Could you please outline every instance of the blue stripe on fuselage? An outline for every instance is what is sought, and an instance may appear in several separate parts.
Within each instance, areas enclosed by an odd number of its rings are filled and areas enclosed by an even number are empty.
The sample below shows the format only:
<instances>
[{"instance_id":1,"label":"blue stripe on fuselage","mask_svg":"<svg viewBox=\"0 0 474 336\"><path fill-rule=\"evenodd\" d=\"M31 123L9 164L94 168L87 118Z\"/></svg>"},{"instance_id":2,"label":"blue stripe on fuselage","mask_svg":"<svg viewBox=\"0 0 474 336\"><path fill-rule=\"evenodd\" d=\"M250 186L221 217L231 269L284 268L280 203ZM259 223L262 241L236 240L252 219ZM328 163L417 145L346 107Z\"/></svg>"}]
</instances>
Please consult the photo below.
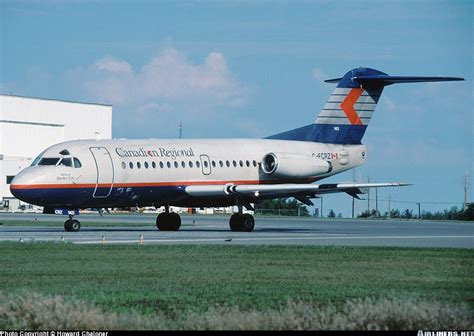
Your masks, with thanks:
<instances>
[{"instance_id":1,"label":"blue stripe on fuselage","mask_svg":"<svg viewBox=\"0 0 474 336\"><path fill-rule=\"evenodd\" d=\"M184 190L184 186L148 186L144 187L113 187L108 197L93 198L95 188L61 188L15 189L15 196L24 201L35 205L44 206L72 208L111 207L123 207L138 206L165 203L178 200L187 196ZM99 188L102 194L107 194L111 187Z\"/></svg>"},{"instance_id":2,"label":"blue stripe on fuselage","mask_svg":"<svg viewBox=\"0 0 474 336\"><path fill-rule=\"evenodd\" d=\"M291 140L298 141L316 142L338 144L361 144L361 140L367 127L366 125L347 125L325 124L311 124L302 127L267 137L265 139Z\"/></svg>"}]
</instances>

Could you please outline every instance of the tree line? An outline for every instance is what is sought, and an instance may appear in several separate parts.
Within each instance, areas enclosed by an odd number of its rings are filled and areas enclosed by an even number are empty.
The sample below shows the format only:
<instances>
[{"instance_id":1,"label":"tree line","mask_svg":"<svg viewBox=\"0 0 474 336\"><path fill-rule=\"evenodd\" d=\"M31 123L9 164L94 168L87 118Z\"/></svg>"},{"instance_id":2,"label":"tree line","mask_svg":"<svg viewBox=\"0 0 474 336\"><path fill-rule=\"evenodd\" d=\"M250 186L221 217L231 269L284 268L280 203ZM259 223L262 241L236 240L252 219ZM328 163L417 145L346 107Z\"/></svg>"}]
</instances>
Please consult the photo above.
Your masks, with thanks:
<instances>
[{"instance_id":1,"label":"tree line","mask_svg":"<svg viewBox=\"0 0 474 336\"><path fill-rule=\"evenodd\" d=\"M407 209L401 211L397 209L391 209L390 214L386 211L383 215L375 210L371 210L370 212L367 210L363 212L356 217L361 218L368 218L372 217L377 218L377 217L386 218L390 217L391 218L414 219L439 220L474 220L474 203L469 203L466 210L460 209L456 206L451 207L451 209L446 209L442 211L431 212L429 211L422 211L420 215L416 214L413 214L413 210Z\"/></svg>"},{"instance_id":2,"label":"tree line","mask_svg":"<svg viewBox=\"0 0 474 336\"><path fill-rule=\"evenodd\" d=\"M299 216L310 216L310 213L307 207L293 198L285 198L279 199L264 200L257 204L255 204L255 213L263 215ZM451 207L451 209L447 210L433 212L427 211L421 211L421 219L432 220L474 220L474 203L469 203L466 210L460 209L456 206ZM356 216L359 218L390 218L413 219L418 219L418 213L414 214L412 209L401 210L397 209L391 209L390 213L386 212L382 213L378 212L375 209L368 211L368 209ZM330 209L327 217L332 218L343 216L339 213L337 216L333 209Z\"/></svg>"}]
</instances>

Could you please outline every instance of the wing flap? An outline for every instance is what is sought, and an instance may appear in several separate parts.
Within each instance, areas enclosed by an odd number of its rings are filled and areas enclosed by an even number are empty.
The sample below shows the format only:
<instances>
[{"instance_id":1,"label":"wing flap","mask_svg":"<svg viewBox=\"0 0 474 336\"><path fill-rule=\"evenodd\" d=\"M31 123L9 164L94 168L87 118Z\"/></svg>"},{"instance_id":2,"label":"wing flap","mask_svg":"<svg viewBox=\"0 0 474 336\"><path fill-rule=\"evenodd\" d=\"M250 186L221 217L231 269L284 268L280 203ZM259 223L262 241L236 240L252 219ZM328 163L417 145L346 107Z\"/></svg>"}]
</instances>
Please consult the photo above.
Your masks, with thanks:
<instances>
[{"instance_id":1,"label":"wing flap","mask_svg":"<svg viewBox=\"0 0 474 336\"><path fill-rule=\"evenodd\" d=\"M403 183L338 183L334 184L267 184L261 185L257 184L241 185L228 184L224 185L203 185L189 186L185 187L186 193L191 196L200 197L210 196L211 197L257 197L265 196L267 198L270 196L278 197L296 195L300 197L314 197L319 194L323 194L345 192L351 195L361 194L365 193L363 189L372 188L395 187L407 186L411 184Z\"/></svg>"}]
</instances>

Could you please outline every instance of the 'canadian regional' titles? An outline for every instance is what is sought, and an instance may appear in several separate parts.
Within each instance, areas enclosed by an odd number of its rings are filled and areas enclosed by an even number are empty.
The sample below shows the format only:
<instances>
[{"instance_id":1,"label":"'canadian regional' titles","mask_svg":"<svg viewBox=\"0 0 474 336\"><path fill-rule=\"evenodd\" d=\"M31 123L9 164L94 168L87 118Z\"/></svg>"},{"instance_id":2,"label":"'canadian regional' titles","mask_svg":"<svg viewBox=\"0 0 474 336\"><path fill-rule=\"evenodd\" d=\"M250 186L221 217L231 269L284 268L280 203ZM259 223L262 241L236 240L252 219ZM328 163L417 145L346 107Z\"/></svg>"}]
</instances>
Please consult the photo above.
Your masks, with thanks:
<instances>
[{"instance_id":1,"label":"'canadian regional' titles","mask_svg":"<svg viewBox=\"0 0 474 336\"><path fill-rule=\"evenodd\" d=\"M182 149L178 149L174 148L168 149L161 147L156 150L147 150L143 148L135 149L125 149L118 147L120 148L115 148L115 151L119 157L161 157L175 159L181 157L193 157L195 156L192 148Z\"/></svg>"}]
</instances>

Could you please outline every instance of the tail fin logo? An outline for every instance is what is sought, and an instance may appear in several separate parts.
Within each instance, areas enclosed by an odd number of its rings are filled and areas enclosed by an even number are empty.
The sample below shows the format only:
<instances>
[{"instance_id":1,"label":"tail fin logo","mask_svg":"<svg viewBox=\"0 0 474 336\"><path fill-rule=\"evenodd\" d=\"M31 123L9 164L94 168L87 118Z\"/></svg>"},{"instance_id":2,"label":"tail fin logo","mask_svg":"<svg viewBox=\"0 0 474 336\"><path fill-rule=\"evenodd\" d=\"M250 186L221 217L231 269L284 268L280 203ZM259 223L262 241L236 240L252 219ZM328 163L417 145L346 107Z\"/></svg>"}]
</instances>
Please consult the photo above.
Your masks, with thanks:
<instances>
[{"instance_id":1,"label":"tail fin logo","mask_svg":"<svg viewBox=\"0 0 474 336\"><path fill-rule=\"evenodd\" d=\"M363 92L363 88L352 88L350 92L349 92L347 96L340 105L341 108L344 112L348 119L352 125L362 125L362 123L359 117L359 116L354 108L355 103L356 103Z\"/></svg>"}]
</instances>

